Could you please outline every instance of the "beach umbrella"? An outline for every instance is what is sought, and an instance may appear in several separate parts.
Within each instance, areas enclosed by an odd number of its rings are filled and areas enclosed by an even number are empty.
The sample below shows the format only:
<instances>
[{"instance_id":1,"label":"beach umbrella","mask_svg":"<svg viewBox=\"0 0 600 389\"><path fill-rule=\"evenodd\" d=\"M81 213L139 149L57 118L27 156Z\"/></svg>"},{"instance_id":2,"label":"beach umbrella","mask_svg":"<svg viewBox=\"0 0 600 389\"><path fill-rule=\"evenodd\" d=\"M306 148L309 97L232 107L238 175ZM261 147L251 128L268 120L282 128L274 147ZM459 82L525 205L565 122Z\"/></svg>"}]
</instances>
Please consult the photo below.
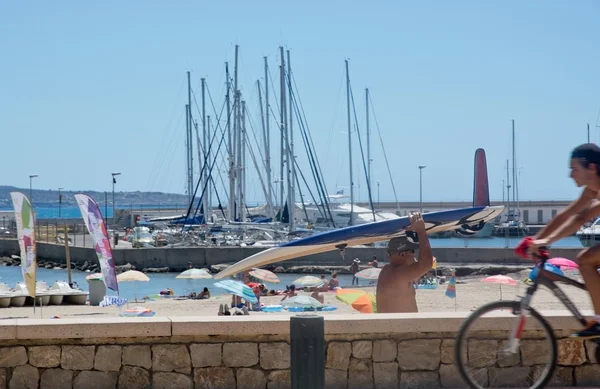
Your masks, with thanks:
<instances>
[{"instance_id":1,"label":"beach umbrella","mask_svg":"<svg viewBox=\"0 0 600 389\"><path fill-rule=\"evenodd\" d=\"M320 302L312 297L305 295L298 295L285 300L281 302L281 305L287 306L300 307L311 307L318 308L324 306Z\"/></svg>"},{"instance_id":2,"label":"beach umbrella","mask_svg":"<svg viewBox=\"0 0 600 389\"><path fill-rule=\"evenodd\" d=\"M224 289L233 294L240 297L249 302L254 303L258 302L256 296L251 288L241 282L229 279L226 279L215 283L214 286Z\"/></svg>"},{"instance_id":3,"label":"beach umbrella","mask_svg":"<svg viewBox=\"0 0 600 389\"><path fill-rule=\"evenodd\" d=\"M147 282L151 279L143 273L139 271L134 270L130 270L117 275L117 282L133 282L133 288L134 298L136 302L137 300L135 289L135 281L142 282Z\"/></svg>"},{"instance_id":4,"label":"beach umbrella","mask_svg":"<svg viewBox=\"0 0 600 389\"><path fill-rule=\"evenodd\" d=\"M139 271L134 270L130 270L117 275L117 281L119 282L136 281L146 282L150 280L148 276L143 273Z\"/></svg>"},{"instance_id":5,"label":"beach umbrella","mask_svg":"<svg viewBox=\"0 0 600 389\"><path fill-rule=\"evenodd\" d=\"M178 275L177 274L176 278L181 279L211 279L212 275L205 270L203 269L199 269L193 268L184 271Z\"/></svg>"},{"instance_id":6,"label":"beach umbrella","mask_svg":"<svg viewBox=\"0 0 600 389\"><path fill-rule=\"evenodd\" d=\"M372 267L360 271L355 274L356 277L362 279L374 280L378 279L380 273L382 269L378 268L374 268Z\"/></svg>"},{"instance_id":7,"label":"beach umbrella","mask_svg":"<svg viewBox=\"0 0 600 389\"><path fill-rule=\"evenodd\" d=\"M102 273L94 273L87 276L86 275L86 280L102 280Z\"/></svg>"},{"instance_id":8,"label":"beach umbrella","mask_svg":"<svg viewBox=\"0 0 600 389\"><path fill-rule=\"evenodd\" d=\"M336 298L341 301L352 306L356 310L362 313L376 313L377 311L376 297L362 290L352 289L338 289L336 292Z\"/></svg>"},{"instance_id":9,"label":"beach umbrella","mask_svg":"<svg viewBox=\"0 0 600 389\"><path fill-rule=\"evenodd\" d=\"M573 261L565 258L560 257L556 257L548 260L547 263L548 263L557 267L559 267L564 270L565 269L576 269L580 267Z\"/></svg>"},{"instance_id":10,"label":"beach umbrella","mask_svg":"<svg viewBox=\"0 0 600 389\"><path fill-rule=\"evenodd\" d=\"M517 285L517 281L512 278L508 276L502 275L497 275L493 276L490 276L482 279L481 282L488 283L495 283L500 284L500 295L502 301L502 286L503 284L508 285Z\"/></svg>"},{"instance_id":11,"label":"beach umbrella","mask_svg":"<svg viewBox=\"0 0 600 389\"><path fill-rule=\"evenodd\" d=\"M293 284L297 287L315 287L320 286L324 284L324 280L314 276L304 276L295 280Z\"/></svg>"},{"instance_id":12,"label":"beach umbrella","mask_svg":"<svg viewBox=\"0 0 600 389\"><path fill-rule=\"evenodd\" d=\"M253 268L249 273L249 275L259 280L260 280L271 283L279 283L280 281L276 274L270 271L265 269Z\"/></svg>"}]
</instances>

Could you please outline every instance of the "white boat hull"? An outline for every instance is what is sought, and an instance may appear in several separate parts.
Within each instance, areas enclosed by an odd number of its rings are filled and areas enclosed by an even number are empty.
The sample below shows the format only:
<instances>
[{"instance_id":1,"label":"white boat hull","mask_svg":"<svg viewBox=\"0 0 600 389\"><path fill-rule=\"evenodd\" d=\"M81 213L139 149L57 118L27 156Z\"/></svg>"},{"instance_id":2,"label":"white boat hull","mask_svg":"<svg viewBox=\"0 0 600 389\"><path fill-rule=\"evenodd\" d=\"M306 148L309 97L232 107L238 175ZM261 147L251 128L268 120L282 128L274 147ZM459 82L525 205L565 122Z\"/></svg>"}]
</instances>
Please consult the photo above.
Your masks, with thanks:
<instances>
[{"instance_id":1,"label":"white boat hull","mask_svg":"<svg viewBox=\"0 0 600 389\"><path fill-rule=\"evenodd\" d=\"M64 300L64 296L59 294L55 294L57 295L50 295L50 298L49 305L60 305L62 304Z\"/></svg>"},{"instance_id":2,"label":"white boat hull","mask_svg":"<svg viewBox=\"0 0 600 389\"><path fill-rule=\"evenodd\" d=\"M64 295L64 299L63 302L67 304L76 305L85 305L87 301L87 294L83 293L79 294L68 294Z\"/></svg>"},{"instance_id":3,"label":"white boat hull","mask_svg":"<svg viewBox=\"0 0 600 389\"><path fill-rule=\"evenodd\" d=\"M10 306L13 307L22 307L25 305L27 298L27 296L23 295L19 296L11 296Z\"/></svg>"},{"instance_id":4,"label":"white boat hull","mask_svg":"<svg viewBox=\"0 0 600 389\"><path fill-rule=\"evenodd\" d=\"M0 308L6 308L10 306L12 297L10 296L0 296Z\"/></svg>"}]
</instances>

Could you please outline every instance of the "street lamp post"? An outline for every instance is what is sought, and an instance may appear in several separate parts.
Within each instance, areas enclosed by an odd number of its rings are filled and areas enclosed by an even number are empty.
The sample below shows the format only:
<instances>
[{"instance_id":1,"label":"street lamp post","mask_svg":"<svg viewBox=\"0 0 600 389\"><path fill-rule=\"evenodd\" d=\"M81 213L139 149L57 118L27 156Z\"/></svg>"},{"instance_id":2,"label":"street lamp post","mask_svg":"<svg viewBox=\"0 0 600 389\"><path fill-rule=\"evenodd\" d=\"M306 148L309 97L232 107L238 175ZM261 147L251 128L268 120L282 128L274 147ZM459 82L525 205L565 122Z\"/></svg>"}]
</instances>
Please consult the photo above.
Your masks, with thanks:
<instances>
[{"instance_id":1,"label":"street lamp post","mask_svg":"<svg viewBox=\"0 0 600 389\"><path fill-rule=\"evenodd\" d=\"M36 174L31 174L33 175L29 175L30 183L30 188L29 195L30 193L29 199L31 204L33 203L32 198L32 179L37 177L40 175Z\"/></svg>"},{"instance_id":2,"label":"street lamp post","mask_svg":"<svg viewBox=\"0 0 600 389\"><path fill-rule=\"evenodd\" d=\"M112 213L113 213L112 217L112 221L113 229L115 228L115 190L116 178L114 178L122 173L119 172L113 172L112 174L111 172L112 178Z\"/></svg>"},{"instance_id":3,"label":"street lamp post","mask_svg":"<svg viewBox=\"0 0 600 389\"><path fill-rule=\"evenodd\" d=\"M58 188L58 192L59 208L59 214L58 216L60 220L61 218L61 211L62 197L61 190L64 188Z\"/></svg>"},{"instance_id":4,"label":"street lamp post","mask_svg":"<svg viewBox=\"0 0 600 389\"><path fill-rule=\"evenodd\" d=\"M419 165L418 168L419 166L420 184L420 200L419 202L420 206L420 210L421 214L423 212L422 203L422 170L427 167L423 165Z\"/></svg>"}]
</instances>

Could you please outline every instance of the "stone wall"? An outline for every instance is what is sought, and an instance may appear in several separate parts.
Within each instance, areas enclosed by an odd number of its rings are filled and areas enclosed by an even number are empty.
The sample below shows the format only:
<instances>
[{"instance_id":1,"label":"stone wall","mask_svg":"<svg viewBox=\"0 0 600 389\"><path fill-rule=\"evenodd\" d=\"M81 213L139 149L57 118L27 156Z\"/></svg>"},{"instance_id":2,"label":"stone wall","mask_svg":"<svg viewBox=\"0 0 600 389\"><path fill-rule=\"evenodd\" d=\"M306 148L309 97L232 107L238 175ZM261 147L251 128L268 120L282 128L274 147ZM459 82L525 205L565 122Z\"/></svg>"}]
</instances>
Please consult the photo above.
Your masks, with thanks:
<instances>
[{"instance_id":1,"label":"stone wall","mask_svg":"<svg viewBox=\"0 0 600 389\"><path fill-rule=\"evenodd\" d=\"M264 342L240 341L204 343L189 337L154 343L142 340L137 344L123 344L105 339L99 342L109 344L71 345L45 345L12 346L0 348L0 388L45 388L49 389L124 388L279 389L290 388L290 347L287 340ZM445 336L420 338L419 333L402 340L373 338L367 334L358 334L353 336L327 340L325 361L326 389L411 388L463 388L465 385L453 364L454 338ZM600 365L594 363L594 343L560 339L558 365L551 386L597 386L600 373ZM520 357L489 369L486 379L494 379L500 384L512 384L517 377L524 381L543 365L542 340L523 340ZM507 334L498 332L484 335L469 341L469 353L479 351L490 352L498 348Z\"/></svg>"},{"instance_id":2,"label":"stone wall","mask_svg":"<svg viewBox=\"0 0 600 389\"><path fill-rule=\"evenodd\" d=\"M49 389L78 388L275 389L290 388L289 317L283 315L238 317L58 319L54 320L10 319L0 325L0 389L35 388ZM465 388L453 362L455 332L467 313L451 313L396 315L325 315L326 354L324 358L326 389ZM595 344L568 339L564 336L576 328L577 322L566 314L552 314L548 318L559 338L558 366L552 383L561 386L597 386L600 366L595 359ZM513 379L535 373L545 352L538 332L525 333L519 357L488 369L486 379ZM469 341L469 358L479 351L494 352L504 341L514 321L496 317L482 321L480 329Z\"/></svg>"}]
</instances>

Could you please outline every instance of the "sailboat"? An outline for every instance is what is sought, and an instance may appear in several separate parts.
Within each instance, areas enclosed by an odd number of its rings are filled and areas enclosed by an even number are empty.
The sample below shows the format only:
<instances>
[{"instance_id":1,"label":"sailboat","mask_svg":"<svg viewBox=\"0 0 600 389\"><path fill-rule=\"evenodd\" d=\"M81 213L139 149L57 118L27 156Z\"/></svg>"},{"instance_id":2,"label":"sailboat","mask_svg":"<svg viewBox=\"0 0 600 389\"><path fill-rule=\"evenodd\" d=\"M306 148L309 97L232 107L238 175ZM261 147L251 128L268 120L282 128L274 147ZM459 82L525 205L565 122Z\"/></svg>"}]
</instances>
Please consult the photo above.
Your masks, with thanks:
<instances>
[{"instance_id":1,"label":"sailboat","mask_svg":"<svg viewBox=\"0 0 600 389\"><path fill-rule=\"evenodd\" d=\"M510 185L509 176L509 160L506 161L507 177L507 209L506 221L495 227L494 232L494 236L505 237L523 237L529 235L529 227L524 222L520 220L520 210L518 200L518 181L515 173L516 167L515 142L515 131L514 120L512 120L512 153L513 163L512 186ZM516 209L510 207L510 188L513 187L513 200L516 204Z\"/></svg>"}]
</instances>

